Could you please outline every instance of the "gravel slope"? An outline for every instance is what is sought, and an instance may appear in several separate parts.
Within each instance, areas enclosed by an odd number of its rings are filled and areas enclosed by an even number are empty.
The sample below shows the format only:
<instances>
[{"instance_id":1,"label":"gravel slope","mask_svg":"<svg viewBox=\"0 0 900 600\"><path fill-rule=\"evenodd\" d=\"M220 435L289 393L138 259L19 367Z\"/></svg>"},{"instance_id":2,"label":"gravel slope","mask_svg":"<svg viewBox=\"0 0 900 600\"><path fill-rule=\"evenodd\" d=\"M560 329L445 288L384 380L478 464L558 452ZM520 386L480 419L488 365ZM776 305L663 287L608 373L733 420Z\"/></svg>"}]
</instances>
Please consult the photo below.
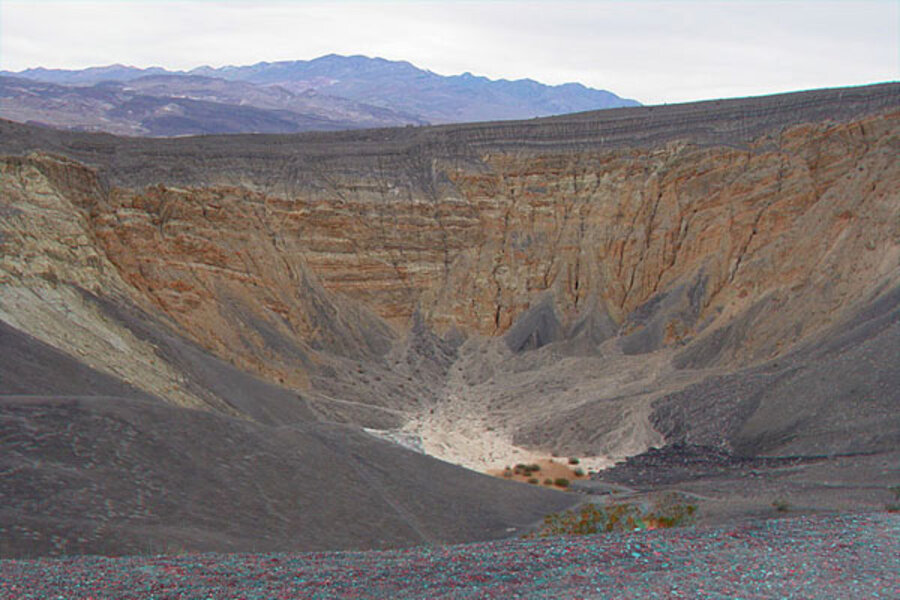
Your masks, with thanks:
<instances>
[{"instance_id":1,"label":"gravel slope","mask_svg":"<svg viewBox=\"0 0 900 600\"><path fill-rule=\"evenodd\" d=\"M143 598L189 599L322 598L855 598L897 598L900 594L900 515L870 514L775 520L722 528L661 530L630 534L486 543L435 548L425 547L389 552L290 554L196 555L109 559L100 557L0 562L0 598L134 599Z\"/></svg>"}]
</instances>

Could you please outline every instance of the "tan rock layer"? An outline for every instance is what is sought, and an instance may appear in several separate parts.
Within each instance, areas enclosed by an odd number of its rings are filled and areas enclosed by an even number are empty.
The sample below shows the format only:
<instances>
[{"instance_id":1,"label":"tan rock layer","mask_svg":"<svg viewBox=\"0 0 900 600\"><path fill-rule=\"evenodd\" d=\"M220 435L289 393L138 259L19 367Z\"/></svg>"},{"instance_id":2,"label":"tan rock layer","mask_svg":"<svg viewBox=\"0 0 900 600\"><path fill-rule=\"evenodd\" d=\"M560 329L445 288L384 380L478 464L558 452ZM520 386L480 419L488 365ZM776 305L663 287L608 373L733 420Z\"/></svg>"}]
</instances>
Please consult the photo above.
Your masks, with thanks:
<instances>
[{"instance_id":1,"label":"tan rock layer","mask_svg":"<svg viewBox=\"0 0 900 600\"><path fill-rule=\"evenodd\" d=\"M656 148L548 154L493 153L482 157L478 168L432 162L431 185L412 185L404 175L383 172L369 176L335 173L328 187L303 188L287 197L231 186L106 190L78 168L39 162L44 175L89 217L85 233L117 270L135 298L164 312L191 338L241 367L301 387L320 350L352 356L379 354L419 310L439 331L453 326L465 332L501 335L544 292L549 291L564 323L589 310L606 310L618 323L647 301L679 284L705 277L699 314L692 322L668 321L665 343L684 343L768 299L737 361L769 357L827 322L900 271L900 210L897 155L900 112L847 123L797 126L741 149L672 143Z\"/></svg>"}]
</instances>

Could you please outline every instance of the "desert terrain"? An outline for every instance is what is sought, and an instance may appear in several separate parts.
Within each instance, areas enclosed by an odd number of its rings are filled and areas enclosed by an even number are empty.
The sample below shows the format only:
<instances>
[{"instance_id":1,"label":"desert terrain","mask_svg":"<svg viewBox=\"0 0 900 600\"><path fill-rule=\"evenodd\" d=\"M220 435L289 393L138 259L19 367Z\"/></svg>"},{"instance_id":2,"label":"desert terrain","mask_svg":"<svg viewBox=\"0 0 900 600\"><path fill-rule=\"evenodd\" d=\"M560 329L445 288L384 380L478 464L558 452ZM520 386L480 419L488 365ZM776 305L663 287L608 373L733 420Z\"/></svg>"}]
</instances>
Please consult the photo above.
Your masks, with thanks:
<instances>
[{"instance_id":1,"label":"desert terrain","mask_svg":"<svg viewBox=\"0 0 900 600\"><path fill-rule=\"evenodd\" d=\"M900 478L900 84L888 84L666 106L622 108L531 120L286 135L238 135L148 139L63 131L0 120L0 533L2 558L73 554L147 554L171 552L267 552L381 549L516 537L534 530L544 516L589 501L651 503L658 494L674 493L695 505L700 526L733 527L757 518L884 511ZM506 466L571 458L589 475L562 488L503 476Z\"/></svg>"}]
</instances>

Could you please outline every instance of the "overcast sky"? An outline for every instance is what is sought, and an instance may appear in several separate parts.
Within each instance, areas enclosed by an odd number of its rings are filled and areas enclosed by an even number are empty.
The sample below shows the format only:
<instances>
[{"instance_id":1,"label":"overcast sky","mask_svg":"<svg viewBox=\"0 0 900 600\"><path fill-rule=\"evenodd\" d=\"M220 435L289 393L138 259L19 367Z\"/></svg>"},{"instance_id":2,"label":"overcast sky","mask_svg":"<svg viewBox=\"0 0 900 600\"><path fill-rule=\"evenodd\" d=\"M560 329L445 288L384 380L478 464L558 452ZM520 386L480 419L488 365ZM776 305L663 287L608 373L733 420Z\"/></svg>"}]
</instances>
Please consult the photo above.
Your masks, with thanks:
<instances>
[{"instance_id":1,"label":"overcast sky","mask_svg":"<svg viewBox=\"0 0 900 600\"><path fill-rule=\"evenodd\" d=\"M197 0L0 0L0 69L19 70L31 67L78 68L116 63L184 69L202 65L250 64L261 61L309 59L328 53L357 54L403 60L444 75L468 72L493 78L530 78L553 84L575 81L647 103L662 103L900 80L900 0L723 1L459 1L421 2L262 0L257 2Z\"/></svg>"}]
</instances>

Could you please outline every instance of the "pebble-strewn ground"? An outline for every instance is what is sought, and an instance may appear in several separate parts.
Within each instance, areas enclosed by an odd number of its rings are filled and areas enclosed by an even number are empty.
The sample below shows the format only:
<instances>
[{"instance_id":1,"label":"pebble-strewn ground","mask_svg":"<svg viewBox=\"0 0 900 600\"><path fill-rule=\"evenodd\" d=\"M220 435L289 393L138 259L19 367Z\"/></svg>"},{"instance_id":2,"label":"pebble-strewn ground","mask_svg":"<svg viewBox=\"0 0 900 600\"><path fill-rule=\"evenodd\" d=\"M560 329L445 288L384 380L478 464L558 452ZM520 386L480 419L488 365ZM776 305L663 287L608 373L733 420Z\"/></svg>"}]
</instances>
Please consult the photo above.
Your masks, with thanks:
<instances>
[{"instance_id":1,"label":"pebble-strewn ground","mask_svg":"<svg viewBox=\"0 0 900 600\"><path fill-rule=\"evenodd\" d=\"M21 600L180 599L395 598L824 598L900 598L900 515L871 514L867 515L792 518L714 529L684 529L543 540L523 540L381 552L233 555L195 555L119 558L80 557L58 560L0 560L0 598Z\"/></svg>"}]
</instances>

